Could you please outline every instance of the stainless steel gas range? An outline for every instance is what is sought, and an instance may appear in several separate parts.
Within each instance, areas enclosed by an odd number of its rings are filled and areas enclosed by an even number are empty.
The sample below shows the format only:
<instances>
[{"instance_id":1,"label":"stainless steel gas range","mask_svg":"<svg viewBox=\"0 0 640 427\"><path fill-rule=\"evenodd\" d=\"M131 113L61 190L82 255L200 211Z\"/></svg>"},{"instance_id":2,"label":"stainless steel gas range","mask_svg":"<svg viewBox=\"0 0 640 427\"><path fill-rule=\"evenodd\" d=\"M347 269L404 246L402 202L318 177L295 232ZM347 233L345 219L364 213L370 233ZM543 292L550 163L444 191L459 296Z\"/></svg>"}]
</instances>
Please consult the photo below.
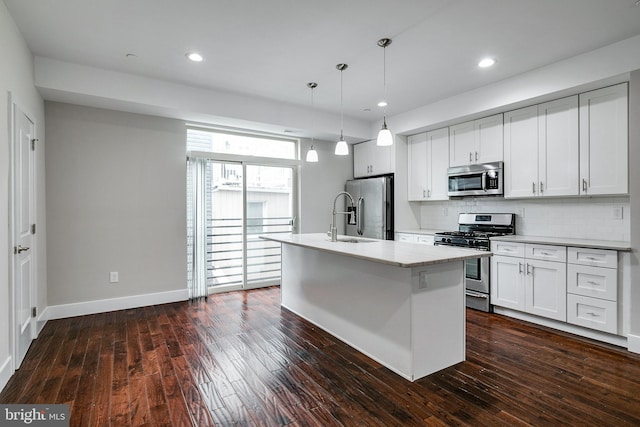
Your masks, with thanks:
<instances>
[{"instance_id":1,"label":"stainless steel gas range","mask_svg":"<svg viewBox=\"0 0 640 427\"><path fill-rule=\"evenodd\" d=\"M457 231L437 233L434 237L434 244L470 248L485 251L490 251L490 237L509 234L515 234L515 214L509 213L460 213L458 220L459 227ZM485 257L465 261L465 275L466 303L467 307L489 312L493 310L490 299L490 257Z\"/></svg>"}]
</instances>

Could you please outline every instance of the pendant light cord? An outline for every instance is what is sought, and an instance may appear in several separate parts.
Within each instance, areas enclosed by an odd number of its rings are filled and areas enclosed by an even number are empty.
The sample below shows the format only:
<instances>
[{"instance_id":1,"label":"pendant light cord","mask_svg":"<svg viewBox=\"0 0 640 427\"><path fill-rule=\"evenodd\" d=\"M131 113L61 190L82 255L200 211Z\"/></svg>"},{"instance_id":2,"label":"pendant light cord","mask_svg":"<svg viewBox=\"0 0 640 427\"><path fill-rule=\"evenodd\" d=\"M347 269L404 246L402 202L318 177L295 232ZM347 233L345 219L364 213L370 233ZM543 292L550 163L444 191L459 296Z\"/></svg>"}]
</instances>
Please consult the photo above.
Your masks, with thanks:
<instances>
[{"instance_id":1,"label":"pendant light cord","mask_svg":"<svg viewBox=\"0 0 640 427\"><path fill-rule=\"evenodd\" d=\"M341 96L340 100L341 104L341 133L340 140L343 140L343 132L344 122L343 103L343 69L344 68L340 69L341 83Z\"/></svg>"}]
</instances>

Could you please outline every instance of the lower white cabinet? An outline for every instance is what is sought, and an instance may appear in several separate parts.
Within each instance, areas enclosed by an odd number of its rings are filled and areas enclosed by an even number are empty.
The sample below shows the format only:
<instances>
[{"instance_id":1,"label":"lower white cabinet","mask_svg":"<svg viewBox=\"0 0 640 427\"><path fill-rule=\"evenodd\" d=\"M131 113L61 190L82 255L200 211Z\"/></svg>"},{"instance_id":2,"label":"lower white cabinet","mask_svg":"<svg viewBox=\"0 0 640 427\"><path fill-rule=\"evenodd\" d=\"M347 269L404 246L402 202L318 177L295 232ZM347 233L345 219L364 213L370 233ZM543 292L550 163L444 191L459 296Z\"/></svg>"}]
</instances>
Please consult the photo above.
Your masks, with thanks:
<instances>
[{"instance_id":1,"label":"lower white cabinet","mask_svg":"<svg viewBox=\"0 0 640 427\"><path fill-rule=\"evenodd\" d=\"M566 248L562 247L546 245L535 245L520 243L496 244L491 243L494 254L491 261L491 298L494 305L500 306L566 322L567 312Z\"/></svg>"},{"instance_id":2,"label":"lower white cabinet","mask_svg":"<svg viewBox=\"0 0 640 427\"><path fill-rule=\"evenodd\" d=\"M395 237L394 240L397 241L413 243L416 243L416 235L409 233L395 233Z\"/></svg>"},{"instance_id":3,"label":"lower white cabinet","mask_svg":"<svg viewBox=\"0 0 640 427\"><path fill-rule=\"evenodd\" d=\"M617 251L569 247L568 252L568 264L567 287L568 296L567 307L567 319L570 323L614 334L618 332L617 273Z\"/></svg>"},{"instance_id":4,"label":"lower white cabinet","mask_svg":"<svg viewBox=\"0 0 640 427\"><path fill-rule=\"evenodd\" d=\"M568 322L577 325L610 333L617 334L617 303L615 302L572 294L568 294Z\"/></svg>"},{"instance_id":5,"label":"lower white cabinet","mask_svg":"<svg viewBox=\"0 0 640 427\"><path fill-rule=\"evenodd\" d=\"M395 240L398 241L413 243L432 245L434 244L434 236L432 235L417 233L405 233L399 232L395 234Z\"/></svg>"},{"instance_id":6,"label":"lower white cabinet","mask_svg":"<svg viewBox=\"0 0 640 427\"><path fill-rule=\"evenodd\" d=\"M494 305L553 319L612 334L618 334L618 288L617 251L598 249L558 246L505 241L491 241L491 249L494 254L491 260L491 298Z\"/></svg>"}]
</instances>

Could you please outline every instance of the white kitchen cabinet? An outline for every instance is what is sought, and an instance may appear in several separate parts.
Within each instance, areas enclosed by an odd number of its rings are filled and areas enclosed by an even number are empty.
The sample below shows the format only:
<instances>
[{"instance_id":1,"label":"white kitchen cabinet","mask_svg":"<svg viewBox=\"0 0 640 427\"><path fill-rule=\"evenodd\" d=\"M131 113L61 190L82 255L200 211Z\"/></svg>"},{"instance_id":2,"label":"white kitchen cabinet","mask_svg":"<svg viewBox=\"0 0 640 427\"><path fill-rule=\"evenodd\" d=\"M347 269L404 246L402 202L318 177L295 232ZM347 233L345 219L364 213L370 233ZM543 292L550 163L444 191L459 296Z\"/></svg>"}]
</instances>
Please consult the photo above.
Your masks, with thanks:
<instances>
[{"instance_id":1,"label":"white kitchen cabinet","mask_svg":"<svg viewBox=\"0 0 640 427\"><path fill-rule=\"evenodd\" d=\"M505 178L504 185L506 198L516 198L550 196L576 196L579 192L579 162L578 95L504 113L504 140Z\"/></svg>"},{"instance_id":2,"label":"white kitchen cabinet","mask_svg":"<svg viewBox=\"0 0 640 427\"><path fill-rule=\"evenodd\" d=\"M509 243L501 245L493 245L500 242L492 242L492 252L505 255L494 255L491 260L491 292L492 304L566 322L567 310L566 251L565 247L546 245L536 245L520 243Z\"/></svg>"},{"instance_id":3,"label":"white kitchen cabinet","mask_svg":"<svg viewBox=\"0 0 640 427\"><path fill-rule=\"evenodd\" d=\"M373 140L353 145L354 172L354 177L357 178L370 176L374 176L392 173L394 172L395 158L394 146L378 146L375 140Z\"/></svg>"},{"instance_id":4,"label":"white kitchen cabinet","mask_svg":"<svg viewBox=\"0 0 640 427\"><path fill-rule=\"evenodd\" d=\"M585 195L616 194L628 194L628 88L626 83L616 85L581 94L579 99L580 129L580 194Z\"/></svg>"},{"instance_id":5,"label":"white kitchen cabinet","mask_svg":"<svg viewBox=\"0 0 640 427\"><path fill-rule=\"evenodd\" d=\"M450 166L459 166L471 164L494 162L503 160L503 115L500 114L456 125L449 127L450 136L449 141L449 162Z\"/></svg>"},{"instance_id":6,"label":"white kitchen cabinet","mask_svg":"<svg viewBox=\"0 0 640 427\"><path fill-rule=\"evenodd\" d=\"M433 235L414 233L408 233L397 232L395 235L394 240L404 242L421 244L432 245L434 244L434 237Z\"/></svg>"},{"instance_id":7,"label":"white kitchen cabinet","mask_svg":"<svg viewBox=\"0 0 640 427\"><path fill-rule=\"evenodd\" d=\"M416 237L414 234L408 233L400 233L396 232L395 235L394 240L397 241L411 243L416 243Z\"/></svg>"},{"instance_id":8,"label":"white kitchen cabinet","mask_svg":"<svg viewBox=\"0 0 640 427\"><path fill-rule=\"evenodd\" d=\"M425 201L448 200L448 189L447 172L449 153L449 128L445 128L410 136L408 140L408 201Z\"/></svg>"},{"instance_id":9,"label":"white kitchen cabinet","mask_svg":"<svg viewBox=\"0 0 640 427\"><path fill-rule=\"evenodd\" d=\"M423 133L412 135L407 138L408 150L408 156L407 160L408 170L408 201L420 201L427 200L427 190L428 186L427 169L427 135L424 131Z\"/></svg>"},{"instance_id":10,"label":"white kitchen cabinet","mask_svg":"<svg viewBox=\"0 0 640 427\"><path fill-rule=\"evenodd\" d=\"M574 324L610 333L617 333L618 326L617 281L617 251L568 247L567 299L568 322Z\"/></svg>"},{"instance_id":11,"label":"white kitchen cabinet","mask_svg":"<svg viewBox=\"0 0 640 427\"><path fill-rule=\"evenodd\" d=\"M430 245L434 245L434 236L432 235L417 235L416 238L416 243L421 244Z\"/></svg>"},{"instance_id":12,"label":"white kitchen cabinet","mask_svg":"<svg viewBox=\"0 0 640 427\"><path fill-rule=\"evenodd\" d=\"M524 258L514 257L508 256L494 255L491 259L490 289L491 293L491 303L495 305L504 307L520 311L525 311L525 276L523 275L524 267Z\"/></svg>"},{"instance_id":13,"label":"white kitchen cabinet","mask_svg":"<svg viewBox=\"0 0 640 427\"><path fill-rule=\"evenodd\" d=\"M566 322L567 316L567 285L566 274L567 268L565 262L560 262L544 261L526 258L525 261L526 284L525 311L529 313Z\"/></svg>"}]
</instances>

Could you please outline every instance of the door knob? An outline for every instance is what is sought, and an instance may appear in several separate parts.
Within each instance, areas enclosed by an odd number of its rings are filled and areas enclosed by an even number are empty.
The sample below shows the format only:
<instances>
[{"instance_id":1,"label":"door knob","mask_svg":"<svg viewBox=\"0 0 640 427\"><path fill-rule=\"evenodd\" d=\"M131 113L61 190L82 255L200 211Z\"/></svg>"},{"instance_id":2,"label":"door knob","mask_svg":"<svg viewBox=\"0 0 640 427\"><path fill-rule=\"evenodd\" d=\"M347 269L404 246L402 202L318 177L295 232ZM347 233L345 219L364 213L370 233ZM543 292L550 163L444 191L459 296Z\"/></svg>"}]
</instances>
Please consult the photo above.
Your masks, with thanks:
<instances>
[{"instance_id":1,"label":"door knob","mask_svg":"<svg viewBox=\"0 0 640 427\"><path fill-rule=\"evenodd\" d=\"M14 247L14 254L18 254L22 252L26 251L30 249L29 247L24 247L20 245L16 246L18 247Z\"/></svg>"}]
</instances>

